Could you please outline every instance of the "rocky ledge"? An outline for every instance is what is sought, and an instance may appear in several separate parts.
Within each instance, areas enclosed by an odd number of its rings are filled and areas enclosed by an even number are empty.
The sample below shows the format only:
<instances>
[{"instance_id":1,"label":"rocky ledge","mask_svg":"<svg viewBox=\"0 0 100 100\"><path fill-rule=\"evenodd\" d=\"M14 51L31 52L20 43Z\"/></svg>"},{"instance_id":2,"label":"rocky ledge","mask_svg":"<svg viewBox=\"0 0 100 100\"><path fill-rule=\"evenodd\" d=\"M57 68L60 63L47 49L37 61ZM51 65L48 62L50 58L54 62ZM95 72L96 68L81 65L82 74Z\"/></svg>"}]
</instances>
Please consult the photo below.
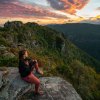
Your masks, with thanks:
<instances>
[{"instance_id":1,"label":"rocky ledge","mask_svg":"<svg viewBox=\"0 0 100 100\"><path fill-rule=\"evenodd\" d=\"M82 100L78 93L75 90L71 84L59 77L40 77L41 85L40 89L41 88L44 92L44 95L40 96L35 96L33 93L34 88L34 84L31 84L26 82L22 80L18 72L18 68L16 68L8 67L10 68L0 69L0 100Z\"/></svg>"}]
</instances>

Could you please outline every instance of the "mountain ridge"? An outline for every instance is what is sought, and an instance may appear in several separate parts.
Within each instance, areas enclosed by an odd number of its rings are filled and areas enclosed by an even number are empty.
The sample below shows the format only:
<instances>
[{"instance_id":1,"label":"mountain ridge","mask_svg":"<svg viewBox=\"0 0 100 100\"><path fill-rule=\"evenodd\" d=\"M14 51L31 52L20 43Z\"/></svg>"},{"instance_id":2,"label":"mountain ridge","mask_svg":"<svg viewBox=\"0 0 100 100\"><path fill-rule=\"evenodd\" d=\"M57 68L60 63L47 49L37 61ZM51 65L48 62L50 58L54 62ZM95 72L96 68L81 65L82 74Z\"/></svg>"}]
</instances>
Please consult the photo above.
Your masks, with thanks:
<instances>
[{"instance_id":1,"label":"mountain ridge","mask_svg":"<svg viewBox=\"0 0 100 100\"><path fill-rule=\"evenodd\" d=\"M92 57L90 56L82 50L80 49L76 46L69 40L67 38L64 34L56 31L52 29L45 26L38 25L37 23L31 23L31 22L24 24L22 22L18 21L14 21L14 22L6 22L3 28L1 26L0 31L0 55L1 53L0 60L0 66L2 67L4 66L11 67L15 66L16 68L18 65L18 51L21 49L27 49L31 57L38 60L39 64L40 67L44 66L43 69L45 76L59 76L64 78L72 83L77 92L81 95L84 100L90 100L88 99L99 100L99 94L99 81L100 63Z\"/></svg>"}]
</instances>

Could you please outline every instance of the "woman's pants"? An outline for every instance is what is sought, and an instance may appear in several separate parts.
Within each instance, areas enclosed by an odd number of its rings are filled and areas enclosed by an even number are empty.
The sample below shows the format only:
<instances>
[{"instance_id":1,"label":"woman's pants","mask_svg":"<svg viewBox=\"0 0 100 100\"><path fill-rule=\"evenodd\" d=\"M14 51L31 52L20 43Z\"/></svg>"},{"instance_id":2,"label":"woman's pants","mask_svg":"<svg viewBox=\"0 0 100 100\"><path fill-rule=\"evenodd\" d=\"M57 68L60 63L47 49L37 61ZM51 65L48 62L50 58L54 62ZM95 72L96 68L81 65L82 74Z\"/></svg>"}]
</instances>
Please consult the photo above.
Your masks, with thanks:
<instances>
[{"instance_id":1,"label":"woman's pants","mask_svg":"<svg viewBox=\"0 0 100 100\"><path fill-rule=\"evenodd\" d=\"M31 72L29 75L21 79L25 80L25 81L30 83L35 84L35 92L38 92L39 91L40 81L35 75Z\"/></svg>"}]
</instances>

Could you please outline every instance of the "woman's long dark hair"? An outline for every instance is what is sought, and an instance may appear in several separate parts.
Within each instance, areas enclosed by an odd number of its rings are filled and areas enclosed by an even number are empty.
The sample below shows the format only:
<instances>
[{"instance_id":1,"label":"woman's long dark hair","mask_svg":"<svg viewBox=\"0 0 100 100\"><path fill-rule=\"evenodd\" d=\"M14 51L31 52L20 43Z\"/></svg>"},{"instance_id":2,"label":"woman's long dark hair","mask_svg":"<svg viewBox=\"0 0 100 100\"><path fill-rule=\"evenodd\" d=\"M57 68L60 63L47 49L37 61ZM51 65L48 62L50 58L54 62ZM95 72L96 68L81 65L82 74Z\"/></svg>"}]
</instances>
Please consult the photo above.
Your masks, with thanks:
<instances>
[{"instance_id":1,"label":"woman's long dark hair","mask_svg":"<svg viewBox=\"0 0 100 100\"><path fill-rule=\"evenodd\" d=\"M24 59L24 55L27 50L25 48L24 50L20 50L19 53L19 60L20 60Z\"/></svg>"}]
</instances>

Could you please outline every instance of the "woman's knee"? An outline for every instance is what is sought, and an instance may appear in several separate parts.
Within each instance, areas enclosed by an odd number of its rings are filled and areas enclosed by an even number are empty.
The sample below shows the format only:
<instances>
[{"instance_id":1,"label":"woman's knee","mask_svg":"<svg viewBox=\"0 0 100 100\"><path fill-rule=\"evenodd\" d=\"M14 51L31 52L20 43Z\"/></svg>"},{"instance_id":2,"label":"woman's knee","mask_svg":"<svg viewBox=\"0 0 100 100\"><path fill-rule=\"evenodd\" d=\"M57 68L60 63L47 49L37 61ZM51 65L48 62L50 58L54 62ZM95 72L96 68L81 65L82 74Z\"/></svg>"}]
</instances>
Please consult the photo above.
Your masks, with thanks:
<instances>
[{"instance_id":1,"label":"woman's knee","mask_svg":"<svg viewBox=\"0 0 100 100\"><path fill-rule=\"evenodd\" d=\"M38 85L40 85L40 80L38 78L36 81L37 86Z\"/></svg>"}]
</instances>

